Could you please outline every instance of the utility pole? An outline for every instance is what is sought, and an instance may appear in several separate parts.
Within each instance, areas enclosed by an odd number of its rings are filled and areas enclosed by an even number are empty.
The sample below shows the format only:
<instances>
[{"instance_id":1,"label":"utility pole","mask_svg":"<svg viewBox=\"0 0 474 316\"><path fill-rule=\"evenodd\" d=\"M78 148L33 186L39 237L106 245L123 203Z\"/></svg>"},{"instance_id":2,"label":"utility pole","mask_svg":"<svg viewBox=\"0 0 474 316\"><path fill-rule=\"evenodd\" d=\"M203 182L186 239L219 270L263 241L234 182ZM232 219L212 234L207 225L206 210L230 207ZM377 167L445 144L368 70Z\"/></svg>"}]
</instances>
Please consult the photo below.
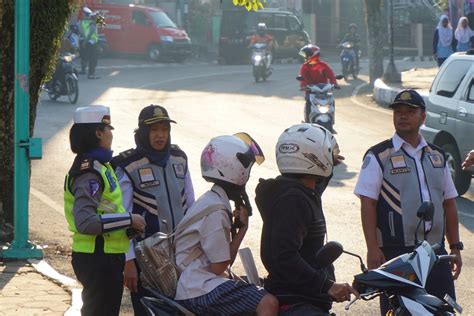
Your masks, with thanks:
<instances>
[{"instance_id":1,"label":"utility pole","mask_svg":"<svg viewBox=\"0 0 474 316\"><path fill-rule=\"evenodd\" d=\"M389 63L383 76L385 82L390 82L394 83L397 82L401 82L401 75L398 71L395 64L394 59L394 47L393 18L394 14L393 5L393 0L389 0L390 2L389 11L390 9L389 28Z\"/></svg>"},{"instance_id":2,"label":"utility pole","mask_svg":"<svg viewBox=\"0 0 474 316\"><path fill-rule=\"evenodd\" d=\"M29 138L29 85L30 65L29 60L30 50L30 0L15 0L15 67L14 110L14 186L13 190L14 198L14 239L9 247L2 251L0 257L7 259L17 259L40 258L44 257L42 251L28 241L29 231L28 231L29 171L29 159L41 159L42 145L40 138Z\"/></svg>"}]
</instances>

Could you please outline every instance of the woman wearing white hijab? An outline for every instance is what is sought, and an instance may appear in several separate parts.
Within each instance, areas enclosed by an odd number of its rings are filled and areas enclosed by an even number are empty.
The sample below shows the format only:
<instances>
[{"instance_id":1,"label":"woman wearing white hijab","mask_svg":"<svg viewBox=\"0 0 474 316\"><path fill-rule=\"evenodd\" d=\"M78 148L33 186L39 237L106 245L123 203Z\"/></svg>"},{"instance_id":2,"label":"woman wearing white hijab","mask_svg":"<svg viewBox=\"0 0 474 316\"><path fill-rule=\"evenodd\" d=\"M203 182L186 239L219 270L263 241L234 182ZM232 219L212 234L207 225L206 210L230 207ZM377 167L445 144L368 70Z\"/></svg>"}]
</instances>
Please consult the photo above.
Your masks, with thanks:
<instances>
[{"instance_id":1,"label":"woman wearing white hijab","mask_svg":"<svg viewBox=\"0 0 474 316\"><path fill-rule=\"evenodd\" d=\"M441 15L438 25L434 33L433 44L433 51L434 55L437 60L438 66L441 66L444 61L454 52L455 44L453 33L453 30L451 26L448 17L445 15Z\"/></svg>"},{"instance_id":2,"label":"woman wearing white hijab","mask_svg":"<svg viewBox=\"0 0 474 316\"><path fill-rule=\"evenodd\" d=\"M462 17L459 21L457 27L455 31L455 38L457 42L457 45L456 50L459 52L467 51L470 47L470 37L474 35L473 32L469 26L467 17Z\"/></svg>"}]
</instances>

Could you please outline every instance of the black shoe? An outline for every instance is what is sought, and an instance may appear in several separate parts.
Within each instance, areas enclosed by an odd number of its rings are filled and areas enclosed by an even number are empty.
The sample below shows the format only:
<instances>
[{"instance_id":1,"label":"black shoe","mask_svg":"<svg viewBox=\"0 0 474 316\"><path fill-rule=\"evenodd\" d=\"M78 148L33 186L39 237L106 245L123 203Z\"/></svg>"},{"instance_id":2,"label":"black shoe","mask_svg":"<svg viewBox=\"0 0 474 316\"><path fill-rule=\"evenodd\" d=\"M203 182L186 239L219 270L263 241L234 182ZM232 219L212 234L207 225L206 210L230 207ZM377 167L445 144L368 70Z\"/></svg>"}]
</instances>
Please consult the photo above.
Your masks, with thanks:
<instances>
[{"instance_id":1,"label":"black shoe","mask_svg":"<svg viewBox=\"0 0 474 316\"><path fill-rule=\"evenodd\" d=\"M99 79L100 77L101 76L92 75L88 75L88 79Z\"/></svg>"}]
</instances>

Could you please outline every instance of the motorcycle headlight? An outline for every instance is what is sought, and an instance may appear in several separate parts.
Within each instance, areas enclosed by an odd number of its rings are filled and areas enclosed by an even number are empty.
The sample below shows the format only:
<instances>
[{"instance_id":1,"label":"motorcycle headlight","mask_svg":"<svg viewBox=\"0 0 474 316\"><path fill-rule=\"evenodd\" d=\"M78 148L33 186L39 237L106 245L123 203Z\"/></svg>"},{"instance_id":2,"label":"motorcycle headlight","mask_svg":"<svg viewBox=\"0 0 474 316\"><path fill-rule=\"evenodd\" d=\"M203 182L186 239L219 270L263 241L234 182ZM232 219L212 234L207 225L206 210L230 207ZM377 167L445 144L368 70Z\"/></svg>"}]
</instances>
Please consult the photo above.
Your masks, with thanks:
<instances>
[{"instance_id":1,"label":"motorcycle headlight","mask_svg":"<svg viewBox=\"0 0 474 316\"><path fill-rule=\"evenodd\" d=\"M173 42L173 38L174 37L170 36L161 35L160 38L161 41L166 42Z\"/></svg>"},{"instance_id":2,"label":"motorcycle headlight","mask_svg":"<svg viewBox=\"0 0 474 316\"><path fill-rule=\"evenodd\" d=\"M257 62L258 61L262 60L262 56L260 55L255 55L254 58Z\"/></svg>"},{"instance_id":3,"label":"motorcycle headlight","mask_svg":"<svg viewBox=\"0 0 474 316\"><path fill-rule=\"evenodd\" d=\"M73 56L71 55L65 55L64 57L63 55L63 60L66 62L72 62L73 58Z\"/></svg>"},{"instance_id":4,"label":"motorcycle headlight","mask_svg":"<svg viewBox=\"0 0 474 316\"><path fill-rule=\"evenodd\" d=\"M329 107L323 106L322 105L319 109L321 113L328 113L329 111Z\"/></svg>"}]
</instances>

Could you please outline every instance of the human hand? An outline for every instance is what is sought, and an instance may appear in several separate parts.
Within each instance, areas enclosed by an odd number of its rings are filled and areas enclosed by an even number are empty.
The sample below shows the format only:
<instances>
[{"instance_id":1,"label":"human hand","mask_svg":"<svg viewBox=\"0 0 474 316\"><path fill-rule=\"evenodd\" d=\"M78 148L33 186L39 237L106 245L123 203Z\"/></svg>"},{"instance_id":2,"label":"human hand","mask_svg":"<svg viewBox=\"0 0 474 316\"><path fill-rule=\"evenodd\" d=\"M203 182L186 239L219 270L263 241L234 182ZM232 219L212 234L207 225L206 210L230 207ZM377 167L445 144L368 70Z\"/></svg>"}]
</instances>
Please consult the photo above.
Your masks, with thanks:
<instances>
[{"instance_id":1,"label":"human hand","mask_svg":"<svg viewBox=\"0 0 474 316\"><path fill-rule=\"evenodd\" d=\"M463 163L462 164L462 169L465 170L469 167L473 165L474 165L474 150L471 150L469 154L466 157Z\"/></svg>"},{"instance_id":2,"label":"human hand","mask_svg":"<svg viewBox=\"0 0 474 316\"><path fill-rule=\"evenodd\" d=\"M383 252L377 247L373 247L368 249L367 254L367 261L368 269L374 269L379 267L386 261Z\"/></svg>"},{"instance_id":3,"label":"human hand","mask_svg":"<svg viewBox=\"0 0 474 316\"><path fill-rule=\"evenodd\" d=\"M345 157L340 155L336 155L334 158L334 166L338 166L338 165L342 164L343 160L345 160Z\"/></svg>"},{"instance_id":4,"label":"human hand","mask_svg":"<svg viewBox=\"0 0 474 316\"><path fill-rule=\"evenodd\" d=\"M333 284L328 291L328 294L334 301L339 302L350 301L351 297L351 294L353 294L357 297L359 297L359 293L347 283L340 283L334 282Z\"/></svg>"},{"instance_id":5,"label":"human hand","mask_svg":"<svg viewBox=\"0 0 474 316\"><path fill-rule=\"evenodd\" d=\"M451 267L453 274L453 278L454 280L458 279L459 276L461 272L462 266L462 259L461 255L460 250L456 249L452 249L450 254L456 256L455 258L451 259Z\"/></svg>"},{"instance_id":6,"label":"human hand","mask_svg":"<svg viewBox=\"0 0 474 316\"><path fill-rule=\"evenodd\" d=\"M248 227L248 211L246 207L242 206L239 207L233 211L234 221L235 222L239 222L241 225L240 229L241 228Z\"/></svg>"},{"instance_id":7,"label":"human hand","mask_svg":"<svg viewBox=\"0 0 474 316\"><path fill-rule=\"evenodd\" d=\"M145 220L141 215L135 214L131 214L132 225L130 226L136 230L140 232L144 232L146 224Z\"/></svg>"},{"instance_id":8,"label":"human hand","mask_svg":"<svg viewBox=\"0 0 474 316\"><path fill-rule=\"evenodd\" d=\"M128 288L131 292L137 292L138 290L138 273L134 260L129 260L125 262L124 273L124 286Z\"/></svg>"}]
</instances>

